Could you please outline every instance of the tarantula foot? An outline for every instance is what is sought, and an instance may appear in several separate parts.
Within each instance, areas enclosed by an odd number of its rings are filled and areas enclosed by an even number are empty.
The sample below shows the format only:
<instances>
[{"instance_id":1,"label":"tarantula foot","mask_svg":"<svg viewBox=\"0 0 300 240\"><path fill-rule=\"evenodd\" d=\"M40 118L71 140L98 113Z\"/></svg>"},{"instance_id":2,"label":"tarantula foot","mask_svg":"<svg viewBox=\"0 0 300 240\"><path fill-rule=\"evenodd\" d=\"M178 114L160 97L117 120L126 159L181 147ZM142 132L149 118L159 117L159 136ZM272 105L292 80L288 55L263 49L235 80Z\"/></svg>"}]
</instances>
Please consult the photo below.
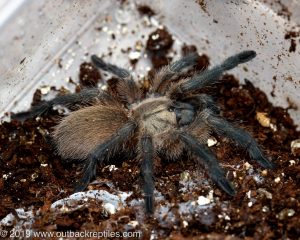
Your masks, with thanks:
<instances>
[{"instance_id":1,"label":"tarantula foot","mask_svg":"<svg viewBox=\"0 0 300 240\"><path fill-rule=\"evenodd\" d=\"M145 196L144 201L145 199L145 203L146 213L149 215L153 214L154 210L154 201L153 196Z\"/></svg>"},{"instance_id":2,"label":"tarantula foot","mask_svg":"<svg viewBox=\"0 0 300 240\"><path fill-rule=\"evenodd\" d=\"M222 187L222 191L223 190L228 194L232 196L234 196L236 192L232 185L230 181L229 181L224 177L225 178L221 178L217 180L216 181L216 182L221 189Z\"/></svg>"},{"instance_id":3,"label":"tarantula foot","mask_svg":"<svg viewBox=\"0 0 300 240\"><path fill-rule=\"evenodd\" d=\"M45 102L40 103L40 104L33 107L28 111L21 112L14 114L16 113L12 113L11 115L11 119L13 120L17 120L23 122L28 119L29 119L40 116L41 115L48 113L48 112L51 108L51 106L50 104L46 102Z\"/></svg>"},{"instance_id":4,"label":"tarantula foot","mask_svg":"<svg viewBox=\"0 0 300 240\"><path fill-rule=\"evenodd\" d=\"M269 161L266 157L262 156L258 157L260 158L255 158L256 161L263 167L269 169L274 169L276 166L277 165Z\"/></svg>"},{"instance_id":5,"label":"tarantula foot","mask_svg":"<svg viewBox=\"0 0 300 240\"><path fill-rule=\"evenodd\" d=\"M76 184L74 189L74 193L79 192L80 192L84 191L87 187L89 183L90 182L87 182L82 180L77 184Z\"/></svg>"},{"instance_id":6,"label":"tarantula foot","mask_svg":"<svg viewBox=\"0 0 300 240\"><path fill-rule=\"evenodd\" d=\"M31 111L27 111L25 112L21 112L14 114L16 113L11 113L11 120L16 120L22 122L23 122L28 119L32 118L32 114Z\"/></svg>"},{"instance_id":7,"label":"tarantula foot","mask_svg":"<svg viewBox=\"0 0 300 240\"><path fill-rule=\"evenodd\" d=\"M251 50L247 51L244 51L237 55L240 61L240 63L244 63L249 61L256 57L256 52Z\"/></svg>"},{"instance_id":8,"label":"tarantula foot","mask_svg":"<svg viewBox=\"0 0 300 240\"><path fill-rule=\"evenodd\" d=\"M117 66L105 63L103 60L96 55L92 55L91 58L93 64L97 67L105 71L109 71L114 74L122 78L126 78L130 76L130 74L127 70L117 67Z\"/></svg>"},{"instance_id":9,"label":"tarantula foot","mask_svg":"<svg viewBox=\"0 0 300 240\"><path fill-rule=\"evenodd\" d=\"M96 55L92 55L91 58L92 62L98 67L102 69L106 69L107 68L107 64L100 58Z\"/></svg>"}]
</instances>

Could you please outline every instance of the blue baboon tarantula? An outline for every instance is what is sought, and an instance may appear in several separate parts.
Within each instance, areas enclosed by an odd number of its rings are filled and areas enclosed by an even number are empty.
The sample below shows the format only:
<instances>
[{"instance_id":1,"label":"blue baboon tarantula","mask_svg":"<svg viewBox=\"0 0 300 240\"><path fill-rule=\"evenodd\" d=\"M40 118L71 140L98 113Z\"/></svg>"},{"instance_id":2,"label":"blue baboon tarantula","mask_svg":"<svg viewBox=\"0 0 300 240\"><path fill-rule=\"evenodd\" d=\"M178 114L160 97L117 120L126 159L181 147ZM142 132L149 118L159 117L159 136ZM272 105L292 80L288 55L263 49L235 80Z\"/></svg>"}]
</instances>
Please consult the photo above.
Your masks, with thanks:
<instances>
[{"instance_id":1,"label":"blue baboon tarantula","mask_svg":"<svg viewBox=\"0 0 300 240\"><path fill-rule=\"evenodd\" d=\"M148 92L144 94L133 79L129 71L107 63L93 54L92 59L94 65L117 76L119 80L116 90L118 99L109 92L95 88L85 89L78 93L57 97L52 100L43 102L39 105L32 107L29 111L17 113L11 117L14 119L23 120L45 114L55 105L60 105L71 108L78 105L82 107L66 115L55 128L52 134L52 140L59 155L66 159L80 159L84 160L83 176L75 190L80 191L84 190L95 176L97 164L102 164L120 152L128 152L135 153L140 160L141 175L143 180L143 184L146 212L150 215L154 210L154 199L153 195L155 187L153 168L153 159L155 155L164 156L169 159L178 159L185 150L205 165L208 170L210 176L217 185L230 195L234 195L235 191L232 185L226 178L215 156L211 152L206 144L209 137L213 132L231 139L248 151L252 159L256 160L262 167L272 168L273 164L265 157L257 143L246 131L234 126L219 115L219 109L210 96L199 92L202 88L216 84L223 72L234 68L238 65L252 60L257 54L253 51L244 51L226 59L222 64L196 74L191 77L174 81L183 71L194 66L197 59L197 54L190 54L174 62L158 71L151 82L151 86Z\"/></svg>"}]
</instances>

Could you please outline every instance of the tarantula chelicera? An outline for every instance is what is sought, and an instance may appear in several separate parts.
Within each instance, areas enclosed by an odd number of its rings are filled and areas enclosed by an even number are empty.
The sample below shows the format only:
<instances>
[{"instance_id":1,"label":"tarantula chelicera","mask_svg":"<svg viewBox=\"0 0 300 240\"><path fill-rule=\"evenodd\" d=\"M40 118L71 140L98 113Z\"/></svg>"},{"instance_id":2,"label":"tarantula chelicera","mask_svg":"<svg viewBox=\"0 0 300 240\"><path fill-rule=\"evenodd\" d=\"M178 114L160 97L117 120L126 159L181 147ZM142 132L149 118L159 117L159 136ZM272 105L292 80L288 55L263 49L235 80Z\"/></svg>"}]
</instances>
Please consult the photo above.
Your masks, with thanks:
<instances>
[{"instance_id":1,"label":"tarantula chelicera","mask_svg":"<svg viewBox=\"0 0 300 240\"><path fill-rule=\"evenodd\" d=\"M80 191L84 190L95 176L97 164L100 164L113 157L120 151L134 153L140 160L141 175L143 180L143 186L146 210L150 215L154 209L154 199L153 195L155 187L153 168L153 159L156 154L171 159L178 159L184 151L188 152L205 165L208 170L210 176L217 185L230 195L234 195L235 191L232 185L226 178L222 169L219 165L217 160L206 145L208 139L212 132L230 138L248 151L252 159L256 160L260 165L266 168L272 168L273 164L265 157L255 140L245 131L231 124L220 116L219 109L210 96L199 92L203 88L217 83L223 72L234 68L238 65L252 60L257 54L253 51L244 51L226 59L223 63L214 67L178 81L173 81L180 73L196 64L197 54L190 54L174 62L158 71L151 82L151 87L145 95L133 79L129 71L107 63L93 54L92 59L94 65L117 76L119 80L116 90L117 98L107 91L103 91L96 88L85 89L78 93L57 97L52 100L43 102L39 105L32 107L29 111L17 113L11 117L14 119L23 120L45 114L55 105L60 105L71 108L78 105L82 107L66 115L55 128L52 134L53 141L58 153L65 159L80 159L84 160L83 176L75 190Z\"/></svg>"}]
</instances>

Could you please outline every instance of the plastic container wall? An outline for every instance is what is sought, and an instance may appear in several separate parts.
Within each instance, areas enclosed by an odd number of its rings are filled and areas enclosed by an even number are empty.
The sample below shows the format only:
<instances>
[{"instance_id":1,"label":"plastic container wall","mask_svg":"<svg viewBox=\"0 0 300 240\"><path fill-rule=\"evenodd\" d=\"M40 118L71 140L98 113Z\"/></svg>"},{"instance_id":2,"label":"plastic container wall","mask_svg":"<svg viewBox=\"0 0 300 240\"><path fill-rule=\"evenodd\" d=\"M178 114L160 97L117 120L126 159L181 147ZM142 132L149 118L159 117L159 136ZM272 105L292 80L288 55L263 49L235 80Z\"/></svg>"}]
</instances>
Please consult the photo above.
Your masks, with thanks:
<instances>
[{"instance_id":1,"label":"plastic container wall","mask_svg":"<svg viewBox=\"0 0 300 240\"><path fill-rule=\"evenodd\" d=\"M89 61L89 55L95 53L103 56L116 64L129 67L128 54L124 49L133 48L135 43L141 39L145 42L144 36L161 24L167 27L171 33L175 36L177 44L186 43L196 45L199 51L210 56L212 64L218 63L225 58L242 50L249 49L255 50L258 55L253 61L232 71L242 81L246 78L267 93L272 103L285 107L291 107L290 112L296 123L300 126L300 99L299 95L300 81L300 47L296 46L296 51L290 51L291 40L284 37L289 30L298 31L294 26L300 23L300 4L296 1L283 1L291 12L290 17L278 14L282 5L274 4L270 1L182 1L178 0L170 1L150 1L146 0L137 2L149 5L157 13L155 17L156 21L149 23L139 16L135 8L136 1L128 1L120 5L119 1L94 0L86 1L31 1L27 0L20 3L5 20L0 21L0 63L1 85L0 111L2 117L5 112L24 110L29 107L34 92L37 87L45 85L56 86L67 85L70 77L76 81L80 62ZM143 57L135 71L140 74L146 71L147 59ZM58 67L58 62L62 62L63 68Z\"/></svg>"}]
</instances>

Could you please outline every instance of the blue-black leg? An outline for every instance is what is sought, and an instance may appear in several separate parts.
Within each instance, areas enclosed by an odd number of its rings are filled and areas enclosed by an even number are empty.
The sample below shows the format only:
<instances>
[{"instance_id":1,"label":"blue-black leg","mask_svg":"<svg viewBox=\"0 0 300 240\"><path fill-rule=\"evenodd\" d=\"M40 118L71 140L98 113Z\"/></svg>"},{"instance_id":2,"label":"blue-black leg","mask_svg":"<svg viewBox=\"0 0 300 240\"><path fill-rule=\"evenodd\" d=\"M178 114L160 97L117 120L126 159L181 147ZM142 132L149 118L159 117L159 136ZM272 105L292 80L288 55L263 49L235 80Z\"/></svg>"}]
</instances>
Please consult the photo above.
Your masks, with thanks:
<instances>
[{"instance_id":1,"label":"blue-black leg","mask_svg":"<svg viewBox=\"0 0 300 240\"><path fill-rule=\"evenodd\" d=\"M49 101L44 101L37 105L32 107L27 111L21 112L14 114L12 114L11 119L14 120L24 121L28 119L47 114L49 112L52 110L53 106L57 105L61 105L68 108L78 104L79 105L84 105L89 103L97 99L109 100L113 100L111 96L108 94L102 91L95 88L89 88L91 89L86 88L88 89L84 89L79 93L70 94L62 96L58 96L53 99Z\"/></svg>"},{"instance_id":2,"label":"blue-black leg","mask_svg":"<svg viewBox=\"0 0 300 240\"><path fill-rule=\"evenodd\" d=\"M76 186L74 190L74 192L77 192L84 191L93 178L95 178L96 174L96 169L99 162L100 165L103 161L105 156L101 156L97 158L94 158L93 156L89 157L89 158L84 166L83 171L83 176L80 181Z\"/></svg>"},{"instance_id":3,"label":"blue-black leg","mask_svg":"<svg viewBox=\"0 0 300 240\"><path fill-rule=\"evenodd\" d=\"M257 161L262 167L267 168L273 168L274 164L267 159L262 152L262 151L252 136L241 128L236 127L227 121L219 117L212 114L210 114L207 118L207 122L210 127L218 134L227 137L235 142L242 147L246 149L249 153L251 158Z\"/></svg>"},{"instance_id":4,"label":"blue-black leg","mask_svg":"<svg viewBox=\"0 0 300 240\"><path fill-rule=\"evenodd\" d=\"M176 61L170 65L170 70L177 73L182 71L183 69L194 66L197 63L198 55L197 53L191 53L187 55Z\"/></svg>"},{"instance_id":5,"label":"blue-black leg","mask_svg":"<svg viewBox=\"0 0 300 240\"><path fill-rule=\"evenodd\" d=\"M247 62L251 60L256 56L256 52L254 51L244 51L228 58L221 64L216 66L211 69L206 70L198 74L187 81L178 84L176 88L174 88L170 94L172 98L176 98L176 97L184 95L186 93L200 89L207 86L212 85L219 81L220 76L226 71L230 70L238 66L239 64Z\"/></svg>"},{"instance_id":6,"label":"blue-black leg","mask_svg":"<svg viewBox=\"0 0 300 240\"><path fill-rule=\"evenodd\" d=\"M140 90L133 79L130 72L127 70L119 67L115 65L104 62L102 59L95 55L91 55L91 59L94 65L102 70L109 72L117 76L118 77L124 81L120 84L118 89L119 93L124 101L130 104L140 99L141 95Z\"/></svg>"},{"instance_id":7,"label":"blue-black leg","mask_svg":"<svg viewBox=\"0 0 300 240\"><path fill-rule=\"evenodd\" d=\"M152 214L154 210L154 197L153 195L155 186L153 174L153 153L154 151L151 137L148 135L144 135L141 139L141 155L142 159L141 166L141 175L143 179L143 188L144 192L145 206L147 214Z\"/></svg>"},{"instance_id":8,"label":"blue-black leg","mask_svg":"<svg viewBox=\"0 0 300 240\"><path fill-rule=\"evenodd\" d=\"M153 86L150 92L154 92L163 93L169 82L169 81L173 76L187 68L194 66L197 62L198 57L197 53L191 53L172 63L168 66L162 68L156 75L154 79Z\"/></svg>"},{"instance_id":9,"label":"blue-black leg","mask_svg":"<svg viewBox=\"0 0 300 240\"><path fill-rule=\"evenodd\" d=\"M93 55L92 54L91 59L94 65L104 71L110 72L111 73L122 79L126 79L130 77L131 75L129 71L125 69L119 67L115 65L104 62L102 59L95 55Z\"/></svg>"},{"instance_id":10,"label":"blue-black leg","mask_svg":"<svg viewBox=\"0 0 300 240\"><path fill-rule=\"evenodd\" d=\"M79 183L75 188L75 192L82 191L87 187L91 180L95 177L97 164L101 164L105 159L109 159L118 149L121 149L124 143L134 132L137 126L136 122L129 122L117 131L118 132L110 139L96 147L93 152L89 155L83 170L83 176Z\"/></svg>"},{"instance_id":11,"label":"blue-black leg","mask_svg":"<svg viewBox=\"0 0 300 240\"><path fill-rule=\"evenodd\" d=\"M206 145L202 144L201 144L192 136L186 133L180 131L179 136L179 137L186 147L192 153L197 156L199 160L201 160L208 169L210 176L217 185L221 188L228 194L232 196L235 195L235 191L231 183L226 178L223 170L219 165L218 161L214 155L211 152Z\"/></svg>"}]
</instances>

